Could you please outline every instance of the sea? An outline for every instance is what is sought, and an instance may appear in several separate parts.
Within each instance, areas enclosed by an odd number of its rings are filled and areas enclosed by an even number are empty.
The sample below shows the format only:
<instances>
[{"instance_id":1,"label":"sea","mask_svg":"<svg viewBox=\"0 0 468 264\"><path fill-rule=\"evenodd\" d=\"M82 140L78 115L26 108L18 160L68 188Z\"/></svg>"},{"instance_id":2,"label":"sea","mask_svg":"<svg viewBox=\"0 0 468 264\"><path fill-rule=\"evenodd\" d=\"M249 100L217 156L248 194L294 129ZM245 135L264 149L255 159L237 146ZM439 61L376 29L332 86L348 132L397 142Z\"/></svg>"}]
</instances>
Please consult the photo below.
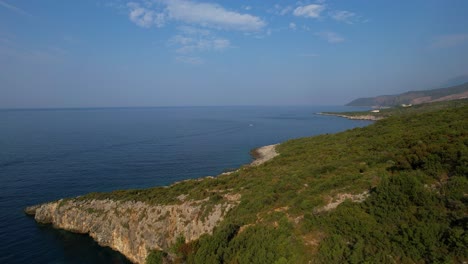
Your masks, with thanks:
<instances>
[{"instance_id":1,"label":"sea","mask_svg":"<svg viewBox=\"0 0 468 264\"><path fill-rule=\"evenodd\" d=\"M171 184L180 180L218 175L252 161L249 151L258 147L283 142L290 139L328 133L333 133L368 125L370 121L360 121L315 114L324 111L346 111L363 109L339 106L238 106L234 107L170 107L134 108L43 109L0 110L0 263L130 263L123 255L108 248L100 246L87 236L54 229L49 225L37 224L32 217L25 215L23 211L26 206L93 192L103 192L121 189L146 188Z\"/></svg>"}]
</instances>

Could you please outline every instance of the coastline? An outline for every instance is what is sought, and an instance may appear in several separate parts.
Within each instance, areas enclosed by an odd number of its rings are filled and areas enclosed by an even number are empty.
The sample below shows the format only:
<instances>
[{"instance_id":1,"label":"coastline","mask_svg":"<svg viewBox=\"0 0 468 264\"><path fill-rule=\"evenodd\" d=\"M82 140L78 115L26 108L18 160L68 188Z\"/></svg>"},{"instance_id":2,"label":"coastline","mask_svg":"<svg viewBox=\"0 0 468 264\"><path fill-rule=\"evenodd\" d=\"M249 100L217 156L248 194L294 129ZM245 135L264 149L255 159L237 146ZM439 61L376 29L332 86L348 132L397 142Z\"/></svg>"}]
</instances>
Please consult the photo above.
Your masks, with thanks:
<instances>
[{"instance_id":1,"label":"coastline","mask_svg":"<svg viewBox=\"0 0 468 264\"><path fill-rule=\"evenodd\" d=\"M276 144L268 145L257 148L252 150L251 152L254 159L255 160L250 163L250 166L257 166L262 164L270 160L279 155L279 154L276 150L276 146L280 145L279 144L279 143Z\"/></svg>"},{"instance_id":2,"label":"coastline","mask_svg":"<svg viewBox=\"0 0 468 264\"><path fill-rule=\"evenodd\" d=\"M276 146L277 146L281 143L277 143L277 144L268 145L256 148L250 151L250 152L254 159L251 163L244 165L247 166L258 166L280 155L276 150ZM242 168L239 168L235 170L222 173L219 175L228 175L238 171Z\"/></svg>"},{"instance_id":3,"label":"coastline","mask_svg":"<svg viewBox=\"0 0 468 264\"><path fill-rule=\"evenodd\" d=\"M201 235L213 233L215 228L224 218L228 212L240 203L241 195L229 190L225 192L219 192L221 199L207 209L208 199L188 199L186 194L179 194L177 203L166 203L151 204L140 201L127 201L107 199L95 199L81 200L80 196L69 199L65 199L29 206L24 209L25 214L34 217L36 222L44 224L51 224L54 228L80 234L87 234L101 246L107 246L122 254L133 263L145 263L147 257L151 250L166 250L176 241L177 237L183 236L186 242L197 240ZM247 167L260 165L279 155L276 149L277 143L253 149L250 154L255 158ZM168 188L189 181L200 181L217 178L212 176L208 176L196 179L189 179L161 187ZM129 233L139 233L150 230L152 235L141 237L134 237L134 241L130 239ZM219 174L220 176L240 171L242 166L235 171ZM105 220L109 225L99 225Z\"/></svg>"},{"instance_id":4,"label":"coastline","mask_svg":"<svg viewBox=\"0 0 468 264\"><path fill-rule=\"evenodd\" d=\"M378 184L375 174L388 164L384 151L393 138L380 137L384 132L401 133L403 131L392 126L375 127L371 125L366 131L356 129L343 132L338 136L329 135L298 139L283 144L281 157L274 160L280 154L275 150L278 144L268 145L251 150L253 161L240 167L230 175L223 177L206 177L178 182L164 188L118 191L106 194L92 193L85 196L46 203L26 208L25 213L33 216L38 223L50 224L55 228L89 235L102 246L107 246L121 253L131 261L137 263L144 263L148 257L157 254L167 254L166 260L177 260L178 256L171 252L171 248L182 238L180 242L190 246L193 241L201 246L189 254L205 258L206 248L216 244L225 230L216 228L221 226L241 235L237 239L244 239L249 242L259 242L253 235L259 229L265 231L265 235L260 234L262 241L269 241L287 234L294 236L297 232L302 235L296 246L310 246L313 241L314 248L320 243L320 234L312 233L301 233L302 224L307 222L305 215L309 213L326 218L329 211L336 210L344 202L361 203L370 196L369 190ZM415 136L423 137L420 132L429 123L424 120L416 119L419 123L412 127ZM381 142L378 149L369 152L370 140ZM278 246L282 246L291 240L286 236ZM356 158L348 158L357 151L363 155ZM297 256L308 256L305 251L299 250ZM213 235L216 239L208 241L205 235ZM237 245L225 245L243 252ZM377 155L379 163L373 165L374 155ZM348 172L354 172L354 178L348 178ZM257 166L272 160L267 166ZM401 149L396 149L393 153L401 153ZM402 117L402 121L413 122ZM277 229L282 224L285 229ZM244 220L239 224L239 217ZM436 120L446 120L440 117ZM272 244L274 250L276 245Z\"/></svg>"},{"instance_id":5,"label":"coastline","mask_svg":"<svg viewBox=\"0 0 468 264\"><path fill-rule=\"evenodd\" d=\"M372 115L358 115L354 116L350 115L335 113L327 113L319 112L318 115L331 116L335 116L349 119L354 120L363 120L372 121L376 121L384 119L384 117L380 117Z\"/></svg>"}]
</instances>

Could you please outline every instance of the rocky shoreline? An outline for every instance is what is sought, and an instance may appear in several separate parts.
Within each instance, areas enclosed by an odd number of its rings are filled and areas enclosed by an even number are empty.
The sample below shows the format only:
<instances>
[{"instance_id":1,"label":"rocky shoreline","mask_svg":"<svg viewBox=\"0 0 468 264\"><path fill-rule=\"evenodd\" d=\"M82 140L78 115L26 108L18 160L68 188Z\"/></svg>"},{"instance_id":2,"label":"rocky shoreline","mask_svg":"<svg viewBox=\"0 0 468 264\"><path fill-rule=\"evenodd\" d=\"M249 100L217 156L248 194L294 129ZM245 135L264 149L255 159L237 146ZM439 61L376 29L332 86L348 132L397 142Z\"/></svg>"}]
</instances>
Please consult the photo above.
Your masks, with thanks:
<instances>
[{"instance_id":1,"label":"rocky shoreline","mask_svg":"<svg viewBox=\"0 0 468 264\"><path fill-rule=\"evenodd\" d=\"M144 263L148 254L153 250L168 250L175 242L177 238L184 237L186 242L195 240L204 234L212 234L213 230L224 218L226 214L240 203L241 194L227 192L220 194L221 199L215 203L210 203L209 198L198 200L186 200L186 194L181 193L176 203L170 204L150 204L140 201L131 201L84 199L80 197L69 199L62 199L57 201L31 206L24 209L25 213L34 217L37 222L43 224L52 224L54 228L63 229L74 233L87 234L102 246L107 246L121 253L134 263ZM261 147L254 150L257 154L255 160L248 166L258 166L279 155L276 151L277 144ZM197 180L215 179L212 177L206 177Z\"/></svg>"},{"instance_id":2,"label":"rocky shoreline","mask_svg":"<svg viewBox=\"0 0 468 264\"><path fill-rule=\"evenodd\" d=\"M254 150L253 150L256 155L255 156L255 160L249 165L253 166L257 166L262 164L270 160L279 155L279 154L276 150L276 146L280 145L279 144L275 144L273 145L269 145L258 148Z\"/></svg>"},{"instance_id":3,"label":"rocky shoreline","mask_svg":"<svg viewBox=\"0 0 468 264\"><path fill-rule=\"evenodd\" d=\"M254 158L254 160L249 164L246 166L257 166L262 164L270 160L279 155L280 155L276 150L276 146L280 145L278 144L274 144L272 145L268 145L257 148L252 150L251 154ZM239 169L235 170L222 173L221 175L228 175L233 173L239 171Z\"/></svg>"},{"instance_id":4,"label":"rocky shoreline","mask_svg":"<svg viewBox=\"0 0 468 264\"><path fill-rule=\"evenodd\" d=\"M205 205L208 199L185 201L182 194L180 198L180 203L164 205L152 205L139 201L88 200L82 200L78 198L57 201L25 208L25 213L33 216L38 223L45 224L52 224L54 228L63 229L71 232L90 235L100 246L107 246L121 253L134 263L145 263L145 259L151 250L166 250L175 242L178 237L184 237L187 242L195 240L204 234L211 234L216 226L223 220L225 215L240 202L240 195L227 193L223 195L223 199L208 209Z\"/></svg>"}]
</instances>

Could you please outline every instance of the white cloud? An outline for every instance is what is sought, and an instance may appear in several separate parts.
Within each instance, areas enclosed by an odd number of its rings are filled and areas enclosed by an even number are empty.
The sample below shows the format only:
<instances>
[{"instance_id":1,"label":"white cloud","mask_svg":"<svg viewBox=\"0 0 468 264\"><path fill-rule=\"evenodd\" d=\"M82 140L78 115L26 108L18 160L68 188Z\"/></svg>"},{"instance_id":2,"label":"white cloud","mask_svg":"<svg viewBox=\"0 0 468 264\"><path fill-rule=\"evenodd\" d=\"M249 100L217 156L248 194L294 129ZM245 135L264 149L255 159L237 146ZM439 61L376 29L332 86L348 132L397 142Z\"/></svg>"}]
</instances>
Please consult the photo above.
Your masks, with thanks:
<instances>
[{"instance_id":1,"label":"white cloud","mask_svg":"<svg viewBox=\"0 0 468 264\"><path fill-rule=\"evenodd\" d=\"M222 51L231 47L231 42L227 39L221 38L214 35L209 31L204 29L200 29L191 27L181 27L177 29L179 29L180 33L170 39L169 44L175 47L176 53L181 54L190 54L208 51Z\"/></svg>"},{"instance_id":2,"label":"white cloud","mask_svg":"<svg viewBox=\"0 0 468 264\"><path fill-rule=\"evenodd\" d=\"M139 4L134 2L131 2L127 4L127 5L130 10L129 16L130 20L139 26L148 28L152 26L160 27L164 26L165 22L165 14L163 13L156 12L147 8L143 7Z\"/></svg>"},{"instance_id":3,"label":"white cloud","mask_svg":"<svg viewBox=\"0 0 468 264\"><path fill-rule=\"evenodd\" d=\"M323 39L324 39L330 43L339 43L345 41L345 39L341 36L334 32L328 31L323 31L325 32L320 32L316 33L316 35Z\"/></svg>"},{"instance_id":4,"label":"white cloud","mask_svg":"<svg viewBox=\"0 0 468 264\"><path fill-rule=\"evenodd\" d=\"M228 39L220 38L212 38L208 39L206 38L199 39L193 38L189 38L182 36L178 35L173 37L170 42L177 47L176 52L180 54L188 54L197 52L201 52L213 50L218 51L222 51L232 46Z\"/></svg>"},{"instance_id":5,"label":"white cloud","mask_svg":"<svg viewBox=\"0 0 468 264\"><path fill-rule=\"evenodd\" d=\"M346 11L332 11L334 12L330 12L330 14L331 18L337 21L346 23L351 24L353 24L355 19L356 19L356 14L352 12Z\"/></svg>"},{"instance_id":6,"label":"white cloud","mask_svg":"<svg viewBox=\"0 0 468 264\"><path fill-rule=\"evenodd\" d=\"M291 22L289 25L289 28L293 30L296 30L297 29L297 25L295 23Z\"/></svg>"},{"instance_id":7,"label":"white cloud","mask_svg":"<svg viewBox=\"0 0 468 264\"><path fill-rule=\"evenodd\" d=\"M249 14L243 14L236 12L227 10L218 4L206 3L200 3L183 0L171 0L166 2L167 4L166 9L170 18L187 23L196 24L201 26L219 29L224 29L244 31L257 31L262 29L267 23L260 18Z\"/></svg>"},{"instance_id":8,"label":"white cloud","mask_svg":"<svg viewBox=\"0 0 468 264\"><path fill-rule=\"evenodd\" d=\"M140 26L148 28L154 26L161 27L171 20L204 27L218 29L244 31L258 31L262 29L266 26L266 22L259 17L228 10L220 5L212 3L188 1L186 0L155 0L151 1L145 0L141 0L137 2L130 2L126 5L129 9L129 17L131 21ZM246 10L252 7L245 7Z\"/></svg>"},{"instance_id":9,"label":"white cloud","mask_svg":"<svg viewBox=\"0 0 468 264\"><path fill-rule=\"evenodd\" d=\"M134 0L127 4L129 19L134 23L139 26L147 28L156 27L162 27L172 22L179 24L176 35L171 38L167 41L168 45L174 52L178 54L177 61L194 64L199 64L204 62L198 55L204 52L215 51L223 51L232 47L230 40L225 38L216 36L215 30L241 31L245 34L258 34L263 32L267 23L259 17L226 9L222 6L214 3L190 1L186 0ZM251 6L243 6L242 10L250 10Z\"/></svg>"},{"instance_id":10,"label":"white cloud","mask_svg":"<svg viewBox=\"0 0 468 264\"><path fill-rule=\"evenodd\" d=\"M320 13L325 9L325 6L324 5L314 4L309 4L311 5L301 6L297 7L293 12L293 13L295 16L299 16L311 18L316 18L320 17Z\"/></svg>"},{"instance_id":11,"label":"white cloud","mask_svg":"<svg viewBox=\"0 0 468 264\"><path fill-rule=\"evenodd\" d=\"M467 43L468 43L468 34L464 33L460 34L451 34L438 36L434 38L430 46L432 48L448 48L453 47Z\"/></svg>"}]
</instances>

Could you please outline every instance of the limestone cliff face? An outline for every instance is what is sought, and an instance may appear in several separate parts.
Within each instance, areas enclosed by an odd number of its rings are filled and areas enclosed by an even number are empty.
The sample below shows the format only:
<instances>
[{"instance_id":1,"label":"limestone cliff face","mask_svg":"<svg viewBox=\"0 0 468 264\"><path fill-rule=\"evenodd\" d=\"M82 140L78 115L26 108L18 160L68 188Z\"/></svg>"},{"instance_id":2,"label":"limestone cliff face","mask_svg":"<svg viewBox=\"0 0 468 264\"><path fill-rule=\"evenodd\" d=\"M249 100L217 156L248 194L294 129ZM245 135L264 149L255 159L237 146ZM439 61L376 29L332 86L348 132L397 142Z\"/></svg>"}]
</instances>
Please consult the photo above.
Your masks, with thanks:
<instances>
[{"instance_id":1,"label":"limestone cliff face","mask_svg":"<svg viewBox=\"0 0 468 264\"><path fill-rule=\"evenodd\" d=\"M225 214L239 203L240 195L226 195L218 204L206 206L207 199L195 201L184 201L183 195L179 204L163 205L151 205L143 202L102 200L83 200L79 199L61 200L27 208L26 213L34 215L36 220L41 223L51 223L54 227L78 233L88 234L103 246L108 246L120 252L133 262L138 263L144 263L149 251L155 249L166 249L174 243L177 237L183 235L187 241L197 240L203 234L212 233L215 226L224 218Z\"/></svg>"}]
</instances>

